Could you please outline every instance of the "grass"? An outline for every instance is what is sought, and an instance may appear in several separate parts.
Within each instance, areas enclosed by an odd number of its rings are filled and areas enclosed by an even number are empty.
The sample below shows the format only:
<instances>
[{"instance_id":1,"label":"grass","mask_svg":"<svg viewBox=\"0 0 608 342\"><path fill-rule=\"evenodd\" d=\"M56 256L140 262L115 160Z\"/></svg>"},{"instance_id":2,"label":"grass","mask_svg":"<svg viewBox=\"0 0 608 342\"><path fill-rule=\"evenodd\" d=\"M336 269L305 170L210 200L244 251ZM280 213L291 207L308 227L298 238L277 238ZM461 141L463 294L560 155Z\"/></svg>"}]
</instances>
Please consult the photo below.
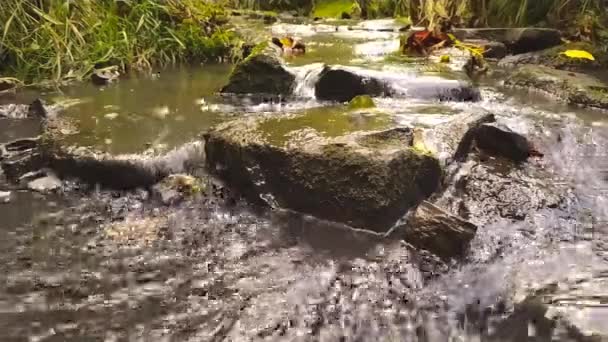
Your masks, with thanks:
<instances>
[{"instance_id":1,"label":"grass","mask_svg":"<svg viewBox=\"0 0 608 342\"><path fill-rule=\"evenodd\" d=\"M357 8L357 3L352 0L317 0L312 16L322 18L341 18L342 14L345 13L351 15L353 11Z\"/></svg>"},{"instance_id":2,"label":"grass","mask_svg":"<svg viewBox=\"0 0 608 342\"><path fill-rule=\"evenodd\" d=\"M224 9L216 4L199 0L85 0L79 1L57 0L1 0L0 5L0 33L0 75L17 78L27 83L35 83L46 79L56 83L86 78L97 67L117 65L124 71L132 69L149 69L153 67L183 62L198 62L217 60L230 53L230 46L237 41L236 34L221 26L225 22Z\"/></svg>"}]
</instances>

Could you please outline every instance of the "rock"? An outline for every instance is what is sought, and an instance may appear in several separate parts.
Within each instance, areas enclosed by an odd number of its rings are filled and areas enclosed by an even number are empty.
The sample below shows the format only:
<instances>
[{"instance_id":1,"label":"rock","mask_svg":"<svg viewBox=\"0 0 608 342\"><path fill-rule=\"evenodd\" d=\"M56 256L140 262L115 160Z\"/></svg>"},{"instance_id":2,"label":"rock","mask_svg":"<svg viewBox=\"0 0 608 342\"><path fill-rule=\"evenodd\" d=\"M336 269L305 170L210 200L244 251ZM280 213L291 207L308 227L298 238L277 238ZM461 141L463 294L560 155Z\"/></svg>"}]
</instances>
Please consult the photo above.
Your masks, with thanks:
<instances>
[{"instance_id":1,"label":"rock","mask_svg":"<svg viewBox=\"0 0 608 342\"><path fill-rule=\"evenodd\" d=\"M355 72L343 69L330 67L326 67L321 73L315 87L315 97L320 100L330 101L347 102L360 95L379 96L388 96L391 92L389 86L377 78L356 74Z\"/></svg>"},{"instance_id":2,"label":"rock","mask_svg":"<svg viewBox=\"0 0 608 342\"><path fill-rule=\"evenodd\" d=\"M404 239L415 247L428 250L437 255L443 258L447 258L463 256L476 233L477 227L473 224L449 213L429 202L423 201L408 219L404 231Z\"/></svg>"},{"instance_id":3,"label":"rock","mask_svg":"<svg viewBox=\"0 0 608 342\"><path fill-rule=\"evenodd\" d=\"M39 98L36 98L29 106L28 111L28 115L31 117L35 117L43 119L47 117L49 113L48 112L46 108L43 100Z\"/></svg>"},{"instance_id":4,"label":"rock","mask_svg":"<svg viewBox=\"0 0 608 342\"><path fill-rule=\"evenodd\" d=\"M164 205L173 205L184 200L186 197L200 193L205 188L201 180L189 175L181 174L175 174L167 177L157 184L153 186L153 193Z\"/></svg>"},{"instance_id":5,"label":"rock","mask_svg":"<svg viewBox=\"0 0 608 342\"><path fill-rule=\"evenodd\" d=\"M359 109L374 108L375 104L372 98L368 95L361 95L354 97L349 103L349 108L354 109Z\"/></svg>"},{"instance_id":6,"label":"rock","mask_svg":"<svg viewBox=\"0 0 608 342\"><path fill-rule=\"evenodd\" d=\"M354 227L381 232L385 232L410 209L434 192L441 176L441 169L437 160L430 155L418 153L411 147L412 139L411 129L398 128L381 131L360 131L333 137L325 137L315 134L304 139L298 138L297 131L291 131L276 137L280 124L274 119L246 118L221 125L204 135L208 169L250 199L259 202L261 195L274 205Z\"/></svg>"},{"instance_id":7,"label":"rock","mask_svg":"<svg viewBox=\"0 0 608 342\"><path fill-rule=\"evenodd\" d=\"M97 85L106 85L113 82L117 81L120 75L117 65L104 68L94 70L91 76L92 82Z\"/></svg>"},{"instance_id":8,"label":"rock","mask_svg":"<svg viewBox=\"0 0 608 342\"><path fill-rule=\"evenodd\" d=\"M283 66L279 49L265 42L256 46L248 57L244 59L241 63L237 64L230 77L228 84L221 89L221 93L238 94L248 94L259 93L275 95L291 95L294 86L295 76L291 73Z\"/></svg>"},{"instance_id":9,"label":"rock","mask_svg":"<svg viewBox=\"0 0 608 342\"><path fill-rule=\"evenodd\" d=\"M608 54L600 47L594 44L583 42L574 42L538 51L515 55L508 56L499 61L499 67L506 68L514 68L526 64L543 65L558 69L574 71L592 71L608 67ZM594 56L595 60L568 58L563 53L568 50L582 50L590 53Z\"/></svg>"},{"instance_id":10,"label":"rock","mask_svg":"<svg viewBox=\"0 0 608 342\"><path fill-rule=\"evenodd\" d=\"M10 191L0 191L0 204L5 204L10 202L11 201L11 197L12 195Z\"/></svg>"},{"instance_id":11,"label":"rock","mask_svg":"<svg viewBox=\"0 0 608 342\"><path fill-rule=\"evenodd\" d=\"M8 180L16 183L22 175L32 171L38 170L46 166L47 161L40 147L40 138L24 138L7 143L2 146L2 159L0 160L0 164Z\"/></svg>"},{"instance_id":12,"label":"rock","mask_svg":"<svg viewBox=\"0 0 608 342\"><path fill-rule=\"evenodd\" d=\"M503 157L518 162L522 162L528 159L532 149L526 137L523 136L513 131L504 125L496 123L483 123L476 130L475 138L477 146L486 152L493 155Z\"/></svg>"},{"instance_id":13,"label":"rock","mask_svg":"<svg viewBox=\"0 0 608 342\"><path fill-rule=\"evenodd\" d=\"M592 76L583 74L554 69L542 66L527 65L519 68L505 80L505 85L541 91L553 96L560 100L569 104L602 109L608 109L608 86Z\"/></svg>"},{"instance_id":14,"label":"rock","mask_svg":"<svg viewBox=\"0 0 608 342\"><path fill-rule=\"evenodd\" d=\"M450 187L450 191L445 191L435 203L450 212L472 222L477 225L481 226L504 219L515 221L525 220L528 216L543 209L557 209L564 202L569 193L566 185L557 184L551 174L536 165L529 163L522 167L504 159L480 160L473 154L469 159L458 165L457 171L448 175L446 185Z\"/></svg>"},{"instance_id":15,"label":"rock","mask_svg":"<svg viewBox=\"0 0 608 342\"><path fill-rule=\"evenodd\" d=\"M468 28L461 29L457 28L453 30L455 35L459 40L480 39L499 42L505 44L510 53L517 54L546 49L557 45L561 44L561 35L560 31L554 29L542 28Z\"/></svg>"},{"instance_id":16,"label":"rock","mask_svg":"<svg viewBox=\"0 0 608 342\"><path fill-rule=\"evenodd\" d=\"M28 189L35 191L44 193L54 191L58 189L63 185L60 179L53 175L48 175L48 176L31 181L27 185Z\"/></svg>"},{"instance_id":17,"label":"rock","mask_svg":"<svg viewBox=\"0 0 608 342\"><path fill-rule=\"evenodd\" d=\"M463 161L470 151L473 146L476 135L476 130L485 123L491 123L496 121L494 115L490 114L476 114L464 113L455 115L447 122L435 126L423 132L424 145L441 159L447 163L454 161Z\"/></svg>"}]
</instances>

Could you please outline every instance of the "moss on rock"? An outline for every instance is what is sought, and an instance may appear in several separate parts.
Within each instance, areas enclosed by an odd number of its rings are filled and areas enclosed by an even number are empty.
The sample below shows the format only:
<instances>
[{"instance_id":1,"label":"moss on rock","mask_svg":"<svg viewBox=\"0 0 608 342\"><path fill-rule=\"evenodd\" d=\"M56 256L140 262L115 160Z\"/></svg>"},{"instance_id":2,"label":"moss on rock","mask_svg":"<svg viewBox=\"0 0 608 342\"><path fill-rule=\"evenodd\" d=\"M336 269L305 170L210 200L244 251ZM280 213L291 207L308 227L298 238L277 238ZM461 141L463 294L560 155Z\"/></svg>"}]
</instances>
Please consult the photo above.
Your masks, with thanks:
<instances>
[{"instance_id":1,"label":"moss on rock","mask_svg":"<svg viewBox=\"0 0 608 342\"><path fill-rule=\"evenodd\" d=\"M248 57L236 65L230 77L228 84L221 89L222 93L244 94L261 93L276 95L291 95L294 84L295 76L284 67L279 50L267 42L263 42L255 46Z\"/></svg>"},{"instance_id":2,"label":"moss on rock","mask_svg":"<svg viewBox=\"0 0 608 342\"><path fill-rule=\"evenodd\" d=\"M354 109L359 109L374 108L375 104L372 98L368 95L359 95L355 97L349 102L349 108Z\"/></svg>"},{"instance_id":3,"label":"moss on rock","mask_svg":"<svg viewBox=\"0 0 608 342\"><path fill-rule=\"evenodd\" d=\"M205 134L205 145L208 167L250 199L259 200L259 195L270 193L279 206L325 219L347 224L354 227L382 232L386 231L411 208L432 194L438 186L442 171L435 157L418 153L411 148L412 140L411 130L401 128L378 131L359 131L337 137L313 137L304 141L278 146L268 142L260 125L265 119L241 119L223 125Z\"/></svg>"},{"instance_id":4,"label":"moss on rock","mask_svg":"<svg viewBox=\"0 0 608 342\"><path fill-rule=\"evenodd\" d=\"M538 90L549 94L569 104L602 109L608 109L608 85L589 75L554 69L548 67L532 65L527 65L520 68L506 80L504 85Z\"/></svg>"}]
</instances>

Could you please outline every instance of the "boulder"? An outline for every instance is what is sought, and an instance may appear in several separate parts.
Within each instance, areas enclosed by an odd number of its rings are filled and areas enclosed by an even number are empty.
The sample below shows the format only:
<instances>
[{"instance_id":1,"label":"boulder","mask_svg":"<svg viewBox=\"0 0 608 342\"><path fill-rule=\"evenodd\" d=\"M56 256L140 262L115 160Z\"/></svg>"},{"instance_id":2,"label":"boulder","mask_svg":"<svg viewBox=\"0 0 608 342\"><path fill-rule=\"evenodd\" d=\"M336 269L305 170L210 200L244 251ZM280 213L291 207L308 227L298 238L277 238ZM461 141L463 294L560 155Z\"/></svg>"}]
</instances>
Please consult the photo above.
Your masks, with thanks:
<instances>
[{"instance_id":1,"label":"boulder","mask_svg":"<svg viewBox=\"0 0 608 342\"><path fill-rule=\"evenodd\" d=\"M527 65L519 68L505 80L505 85L541 91L569 104L587 107L592 107L602 109L608 109L608 86L599 80L592 76L583 74L554 69L542 66Z\"/></svg>"},{"instance_id":2,"label":"boulder","mask_svg":"<svg viewBox=\"0 0 608 342\"><path fill-rule=\"evenodd\" d=\"M391 93L389 85L377 78L359 74L353 71L334 67L326 67L321 73L315 87L315 97L320 100L330 101L347 102L360 95L379 96L387 96Z\"/></svg>"},{"instance_id":3,"label":"boulder","mask_svg":"<svg viewBox=\"0 0 608 342\"><path fill-rule=\"evenodd\" d=\"M532 148L526 137L514 132L506 126L498 123L484 123L477 128L475 138L477 146L489 154L506 158L518 162L522 162L528 159L532 153Z\"/></svg>"},{"instance_id":4,"label":"boulder","mask_svg":"<svg viewBox=\"0 0 608 342\"><path fill-rule=\"evenodd\" d=\"M404 228L404 240L418 248L428 250L437 255L443 258L447 258L463 256L476 233L477 227L473 224L449 213L429 202L423 201L410 216Z\"/></svg>"},{"instance_id":5,"label":"boulder","mask_svg":"<svg viewBox=\"0 0 608 342\"><path fill-rule=\"evenodd\" d=\"M295 79L295 75L288 71L284 66L281 58L279 48L267 43L262 43L255 47L249 56L236 65L230 77L228 84L221 89L221 93L236 94L244 94L261 93L273 95L288 95L292 94Z\"/></svg>"},{"instance_id":6,"label":"boulder","mask_svg":"<svg viewBox=\"0 0 608 342\"><path fill-rule=\"evenodd\" d=\"M480 39L499 42L505 44L509 52L513 54L517 54L546 49L557 45L561 44L561 34L558 30L546 28L470 28L458 29L454 29L455 36L461 40Z\"/></svg>"},{"instance_id":7,"label":"boulder","mask_svg":"<svg viewBox=\"0 0 608 342\"><path fill-rule=\"evenodd\" d=\"M432 194L437 188L442 172L438 162L433 156L415 151L412 147L412 133L410 129L400 128L376 131L359 131L332 137L311 134L306 138L298 138L300 132L292 130L277 137L276 132L278 125L276 119L260 119L246 118L223 124L204 135L207 164L208 168L248 198L258 202L262 196L273 205L359 228L385 233L410 209Z\"/></svg>"}]
</instances>

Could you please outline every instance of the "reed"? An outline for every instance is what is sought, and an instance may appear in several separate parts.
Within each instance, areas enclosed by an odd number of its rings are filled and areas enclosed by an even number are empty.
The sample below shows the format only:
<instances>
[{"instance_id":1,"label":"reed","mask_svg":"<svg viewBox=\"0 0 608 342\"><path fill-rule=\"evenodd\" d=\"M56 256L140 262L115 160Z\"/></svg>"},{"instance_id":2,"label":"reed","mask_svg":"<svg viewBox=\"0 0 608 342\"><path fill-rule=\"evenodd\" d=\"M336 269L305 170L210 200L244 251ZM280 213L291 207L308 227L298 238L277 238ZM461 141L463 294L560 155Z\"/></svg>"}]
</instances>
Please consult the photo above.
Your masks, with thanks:
<instances>
[{"instance_id":1,"label":"reed","mask_svg":"<svg viewBox=\"0 0 608 342\"><path fill-rule=\"evenodd\" d=\"M0 41L0 75L18 78L28 83L44 80L60 82L83 78L89 75L95 67L117 65L124 69L148 69L155 65L163 66L172 63L206 61L217 59L229 53L231 44L236 40L236 34L223 28L224 14L223 8L213 3L197 0L81 0L77 1L63 0L1 0L0 7L1 36Z\"/></svg>"}]
</instances>

